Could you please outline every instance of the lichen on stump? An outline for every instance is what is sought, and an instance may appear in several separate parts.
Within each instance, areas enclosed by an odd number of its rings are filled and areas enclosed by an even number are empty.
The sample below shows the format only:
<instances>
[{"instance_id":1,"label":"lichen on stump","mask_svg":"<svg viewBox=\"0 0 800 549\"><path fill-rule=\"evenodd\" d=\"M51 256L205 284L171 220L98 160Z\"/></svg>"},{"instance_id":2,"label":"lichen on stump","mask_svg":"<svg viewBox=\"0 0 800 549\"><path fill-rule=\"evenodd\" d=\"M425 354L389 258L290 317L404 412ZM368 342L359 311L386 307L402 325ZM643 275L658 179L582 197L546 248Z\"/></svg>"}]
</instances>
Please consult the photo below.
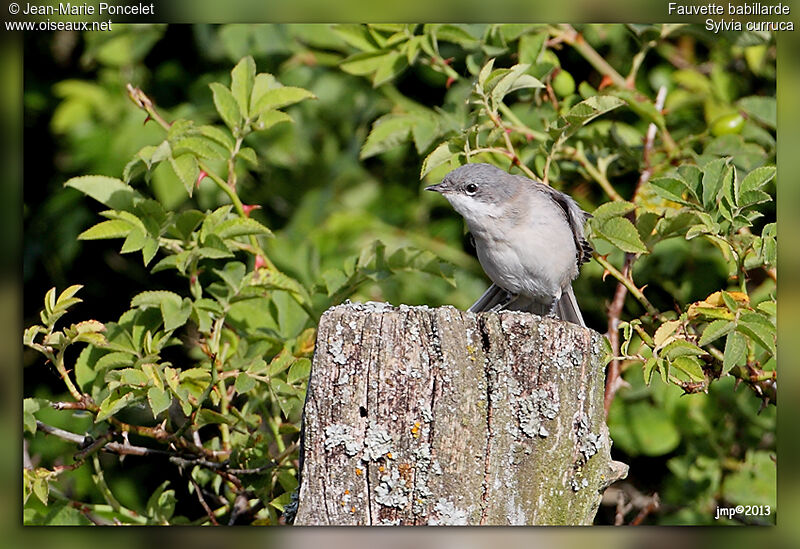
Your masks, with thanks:
<instances>
[{"instance_id":1,"label":"lichen on stump","mask_svg":"<svg viewBox=\"0 0 800 549\"><path fill-rule=\"evenodd\" d=\"M603 346L600 334L569 323L519 312L473 314L450 307L435 308L350 303L329 309L321 318L304 412L301 478L295 524L346 525L416 524L475 525L592 524L604 488L627 473L627 466L610 460L610 441L603 411Z\"/></svg>"}]
</instances>

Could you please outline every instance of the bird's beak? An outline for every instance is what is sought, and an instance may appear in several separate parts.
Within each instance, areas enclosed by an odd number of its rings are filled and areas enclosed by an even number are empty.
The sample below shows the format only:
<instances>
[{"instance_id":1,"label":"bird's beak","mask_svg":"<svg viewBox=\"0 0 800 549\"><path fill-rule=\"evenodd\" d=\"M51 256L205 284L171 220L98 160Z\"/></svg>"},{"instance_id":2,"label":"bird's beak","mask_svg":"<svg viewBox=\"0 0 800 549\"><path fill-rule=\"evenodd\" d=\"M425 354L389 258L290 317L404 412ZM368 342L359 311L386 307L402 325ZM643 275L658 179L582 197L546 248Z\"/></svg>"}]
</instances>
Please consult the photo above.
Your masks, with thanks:
<instances>
[{"instance_id":1,"label":"bird's beak","mask_svg":"<svg viewBox=\"0 0 800 549\"><path fill-rule=\"evenodd\" d=\"M441 183L438 184L429 186L425 188L425 190L430 191L442 193L444 190Z\"/></svg>"}]
</instances>

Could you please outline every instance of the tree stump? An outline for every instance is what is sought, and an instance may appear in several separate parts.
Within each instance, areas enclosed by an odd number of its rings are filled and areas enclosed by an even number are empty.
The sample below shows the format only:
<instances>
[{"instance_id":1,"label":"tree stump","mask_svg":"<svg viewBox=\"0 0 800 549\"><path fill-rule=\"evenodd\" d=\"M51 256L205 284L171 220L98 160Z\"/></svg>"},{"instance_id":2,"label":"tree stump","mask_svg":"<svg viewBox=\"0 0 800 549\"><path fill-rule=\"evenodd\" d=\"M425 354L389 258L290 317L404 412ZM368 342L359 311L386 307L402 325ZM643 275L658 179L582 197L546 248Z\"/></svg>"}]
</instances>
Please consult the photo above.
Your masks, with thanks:
<instances>
[{"instance_id":1,"label":"tree stump","mask_svg":"<svg viewBox=\"0 0 800 549\"><path fill-rule=\"evenodd\" d=\"M596 332L568 323L521 312L469 313L450 307L435 308L348 303L326 310L320 321L304 412L301 476L295 524L312 525L575 525L592 523L604 488L627 474L627 465L610 460L610 442L603 409L604 371L602 337Z\"/></svg>"}]
</instances>

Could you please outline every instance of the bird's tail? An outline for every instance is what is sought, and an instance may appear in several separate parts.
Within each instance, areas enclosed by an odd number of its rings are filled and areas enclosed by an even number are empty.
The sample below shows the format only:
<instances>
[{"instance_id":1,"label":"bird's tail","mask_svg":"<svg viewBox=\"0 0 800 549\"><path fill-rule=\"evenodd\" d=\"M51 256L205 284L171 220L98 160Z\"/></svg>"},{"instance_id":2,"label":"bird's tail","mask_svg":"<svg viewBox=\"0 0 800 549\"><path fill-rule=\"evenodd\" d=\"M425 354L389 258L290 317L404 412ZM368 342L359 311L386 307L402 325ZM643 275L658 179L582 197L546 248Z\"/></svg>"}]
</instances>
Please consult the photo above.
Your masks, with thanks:
<instances>
[{"instance_id":1,"label":"bird's tail","mask_svg":"<svg viewBox=\"0 0 800 549\"><path fill-rule=\"evenodd\" d=\"M570 284L564 292L559 300L556 304L555 311L558 318L581 326L586 327L585 323L575 297L571 284Z\"/></svg>"},{"instance_id":2,"label":"bird's tail","mask_svg":"<svg viewBox=\"0 0 800 549\"><path fill-rule=\"evenodd\" d=\"M544 316L551 312L547 306L535 300L521 296L514 297L507 291L493 283L484 293L468 310L473 313L505 310L520 311L528 312ZM555 306L553 311L558 318L585 327L586 326L574 295L571 285L569 285Z\"/></svg>"}]
</instances>

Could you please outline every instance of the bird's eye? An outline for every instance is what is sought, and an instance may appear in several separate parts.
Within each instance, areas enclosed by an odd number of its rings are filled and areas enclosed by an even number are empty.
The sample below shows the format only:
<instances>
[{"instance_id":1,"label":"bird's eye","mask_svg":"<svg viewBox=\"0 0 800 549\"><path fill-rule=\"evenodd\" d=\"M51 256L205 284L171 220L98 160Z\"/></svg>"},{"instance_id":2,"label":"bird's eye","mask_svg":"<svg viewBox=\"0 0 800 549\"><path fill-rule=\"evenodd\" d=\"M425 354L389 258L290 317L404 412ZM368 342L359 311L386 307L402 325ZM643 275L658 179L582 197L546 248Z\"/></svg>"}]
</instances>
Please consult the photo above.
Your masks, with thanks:
<instances>
[{"instance_id":1,"label":"bird's eye","mask_svg":"<svg viewBox=\"0 0 800 549\"><path fill-rule=\"evenodd\" d=\"M474 195L477 191L478 190L478 186L474 183L470 183L465 186L465 193L471 196Z\"/></svg>"}]
</instances>

